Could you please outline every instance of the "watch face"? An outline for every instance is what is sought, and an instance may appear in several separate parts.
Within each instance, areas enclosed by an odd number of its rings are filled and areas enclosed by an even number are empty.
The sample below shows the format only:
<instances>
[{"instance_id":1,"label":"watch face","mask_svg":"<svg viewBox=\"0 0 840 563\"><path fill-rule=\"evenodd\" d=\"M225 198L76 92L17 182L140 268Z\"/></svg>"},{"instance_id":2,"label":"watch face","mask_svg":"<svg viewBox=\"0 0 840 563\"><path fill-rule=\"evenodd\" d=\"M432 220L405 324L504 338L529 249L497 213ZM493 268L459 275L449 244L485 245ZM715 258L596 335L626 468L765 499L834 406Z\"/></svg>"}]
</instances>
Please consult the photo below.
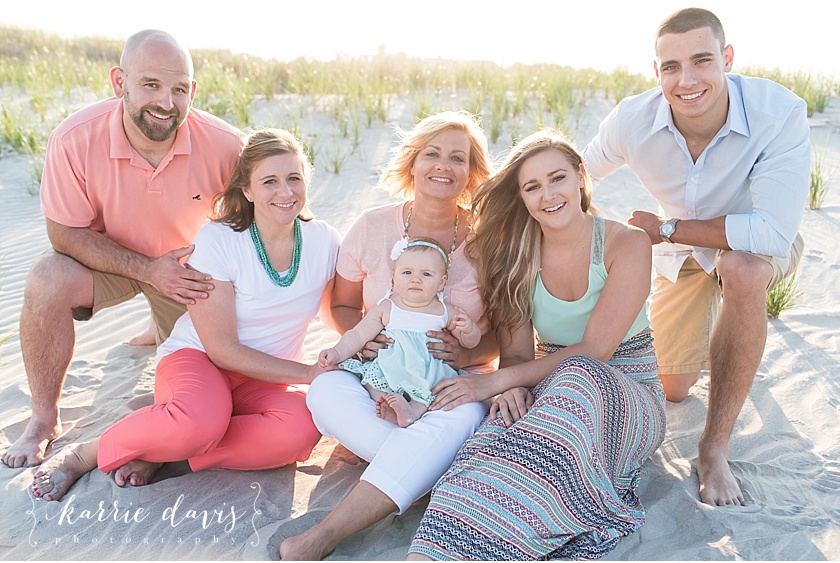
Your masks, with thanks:
<instances>
[{"instance_id":1,"label":"watch face","mask_svg":"<svg viewBox=\"0 0 840 563\"><path fill-rule=\"evenodd\" d=\"M667 223L662 224L660 228L660 234L663 236L670 236L675 230L673 223L669 222L665 222Z\"/></svg>"}]
</instances>

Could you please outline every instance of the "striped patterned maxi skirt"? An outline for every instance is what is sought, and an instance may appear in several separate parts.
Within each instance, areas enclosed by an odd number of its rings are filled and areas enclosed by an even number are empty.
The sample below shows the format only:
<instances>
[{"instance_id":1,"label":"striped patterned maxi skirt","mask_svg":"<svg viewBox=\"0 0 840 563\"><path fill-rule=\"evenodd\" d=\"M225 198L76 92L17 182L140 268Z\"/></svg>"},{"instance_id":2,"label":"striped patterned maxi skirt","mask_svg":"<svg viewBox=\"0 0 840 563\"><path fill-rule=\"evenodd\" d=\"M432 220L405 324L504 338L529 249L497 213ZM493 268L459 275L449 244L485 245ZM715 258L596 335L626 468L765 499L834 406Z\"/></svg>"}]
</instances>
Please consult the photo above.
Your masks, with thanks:
<instances>
[{"instance_id":1,"label":"striped patterned maxi skirt","mask_svg":"<svg viewBox=\"0 0 840 563\"><path fill-rule=\"evenodd\" d=\"M532 390L535 401L528 414L506 430L500 415L486 420L460 450L451 467L435 485L427 509L409 550L439 560L484 560L596 559L614 548L619 538L631 534L644 523L644 508L635 493L641 466L661 444L665 433L665 403L649 329L624 342L607 364L584 356L571 356ZM550 353L552 345L540 344L540 349Z\"/></svg>"}]
</instances>

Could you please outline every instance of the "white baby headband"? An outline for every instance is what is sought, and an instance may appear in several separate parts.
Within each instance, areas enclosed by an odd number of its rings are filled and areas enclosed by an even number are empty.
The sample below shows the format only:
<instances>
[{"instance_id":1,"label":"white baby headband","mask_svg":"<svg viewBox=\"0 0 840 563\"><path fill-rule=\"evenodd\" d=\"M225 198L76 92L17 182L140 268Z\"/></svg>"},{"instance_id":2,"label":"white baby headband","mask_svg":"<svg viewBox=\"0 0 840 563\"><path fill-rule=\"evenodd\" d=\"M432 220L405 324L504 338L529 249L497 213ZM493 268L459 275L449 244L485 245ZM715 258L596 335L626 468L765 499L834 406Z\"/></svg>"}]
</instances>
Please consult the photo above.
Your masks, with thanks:
<instances>
[{"instance_id":1,"label":"white baby headband","mask_svg":"<svg viewBox=\"0 0 840 563\"><path fill-rule=\"evenodd\" d=\"M403 253L409 247L423 246L435 249L440 253L444 260L444 262L448 268L449 263L449 259L444 250L439 245L429 242L421 240L415 240L410 242L407 238L403 237L398 240L393 247L390 256L392 261L396 261Z\"/></svg>"}]
</instances>

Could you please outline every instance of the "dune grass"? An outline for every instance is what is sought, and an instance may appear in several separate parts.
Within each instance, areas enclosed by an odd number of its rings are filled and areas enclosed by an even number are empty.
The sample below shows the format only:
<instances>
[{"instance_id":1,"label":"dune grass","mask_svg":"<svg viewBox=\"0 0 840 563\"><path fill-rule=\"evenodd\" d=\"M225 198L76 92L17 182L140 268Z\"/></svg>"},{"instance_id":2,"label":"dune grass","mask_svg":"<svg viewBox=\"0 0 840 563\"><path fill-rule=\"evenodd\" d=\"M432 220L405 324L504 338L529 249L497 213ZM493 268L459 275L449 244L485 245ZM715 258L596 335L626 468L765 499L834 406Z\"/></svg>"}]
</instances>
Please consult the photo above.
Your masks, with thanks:
<instances>
[{"instance_id":1,"label":"dune grass","mask_svg":"<svg viewBox=\"0 0 840 563\"><path fill-rule=\"evenodd\" d=\"M794 307L798 298L802 296L803 292L799 290L797 281L798 269L789 276L774 287L766 296L766 307L768 317L774 318L778 318L781 312Z\"/></svg>"},{"instance_id":2,"label":"dune grass","mask_svg":"<svg viewBox=\"0 0 840 563\"><path fill-rule=\"evenodd\" d=\"M805 100L807 107L807 114L809 118L816 112L823 112L830 97L840 95L840 81L823 76L805 72L784 72L778 69L769 69L757 67L749 67L744 70L744 74L762 77L780 83Z\"/></svg>"},{"instance_id":3,"label":"dune grass","mask_svg":"<svg viewBox=\"0 0 840 563\"><path fill-rule=\"evenodd\" d=\"M245 129L276 125L290 130L306 143L311 157L324 156L336 174L346 158L358 148L363 130L378 122L386 122L393 98L409 96L415 121L438 111L464 109L479 116L491 142L509 145L534 130L546 126L563 129L573 137L584 108L594 99L605 99L612 103L655 86L653 79L619 68L610 73L548 64L502 66L491 62L424 59L381 51L376 55L320 61L299 58L288 62L220 50L192 50L196 79L199 85L194 105ZM34 178L37 182L48 133L72 111L111 94L107 71L118 62L123 42L93 37L66 39L39 31L0 26L0 151L14 151L32 156ZM830 96L838 94L838 84L823 77L761 69L748 69L752 73L783 83L808 101L810 111L822 111ZM268 122L256 110L262 100L295 99L296 107ZM307 128L315 115L331 119L337 134L321 138Z\"/></svg>"},{"instance_id":4,"label":"dune grass","mask_svg":"<svg viewBox=\"0 0 840 563\"><path fill-rule=\"evenodd\" d=\"M811 210L818 210L820 209L827 194L830 182L831 174L823 168L823 162L824 154L813 147L812 150L812 160L810 174L810 178L808 200L808 205Z\"/></svg>"}]
</instances>

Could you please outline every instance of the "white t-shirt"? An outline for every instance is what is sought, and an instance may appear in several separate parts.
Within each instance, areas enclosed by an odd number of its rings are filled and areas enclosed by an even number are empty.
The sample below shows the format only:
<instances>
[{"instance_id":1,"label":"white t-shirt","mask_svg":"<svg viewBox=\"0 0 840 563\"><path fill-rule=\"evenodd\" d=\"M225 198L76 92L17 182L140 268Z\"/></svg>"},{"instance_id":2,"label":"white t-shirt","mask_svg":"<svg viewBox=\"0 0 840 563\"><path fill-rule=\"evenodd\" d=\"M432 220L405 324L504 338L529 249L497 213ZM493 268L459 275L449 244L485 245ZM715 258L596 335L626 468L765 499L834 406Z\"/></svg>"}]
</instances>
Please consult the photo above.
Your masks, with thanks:
<instances>
[{"instance_id":1,"label":"white t-shirt","mask_svg":"<svg viewBox=\"0 0 840 563\"><path fill-rule=\"evenodd\" d=\"M237 329L240 343L279 358L296 361L302 360L304 339L310 322L318 312L325 285L335 276L335 266L341 237L337 230L322 221L301 222L302 249L298 274L290 286L283 288L272 282L260 261L248 230L237 232L222 223L211 222L202 227L194 239L195 249L187 261L190 266L212 276L214 280L231 282L234 288ZM158 349L157 360L180 349L189 348L205 351L188 312L178 319L170 336Z\"/></svg>"}]
</instances>

